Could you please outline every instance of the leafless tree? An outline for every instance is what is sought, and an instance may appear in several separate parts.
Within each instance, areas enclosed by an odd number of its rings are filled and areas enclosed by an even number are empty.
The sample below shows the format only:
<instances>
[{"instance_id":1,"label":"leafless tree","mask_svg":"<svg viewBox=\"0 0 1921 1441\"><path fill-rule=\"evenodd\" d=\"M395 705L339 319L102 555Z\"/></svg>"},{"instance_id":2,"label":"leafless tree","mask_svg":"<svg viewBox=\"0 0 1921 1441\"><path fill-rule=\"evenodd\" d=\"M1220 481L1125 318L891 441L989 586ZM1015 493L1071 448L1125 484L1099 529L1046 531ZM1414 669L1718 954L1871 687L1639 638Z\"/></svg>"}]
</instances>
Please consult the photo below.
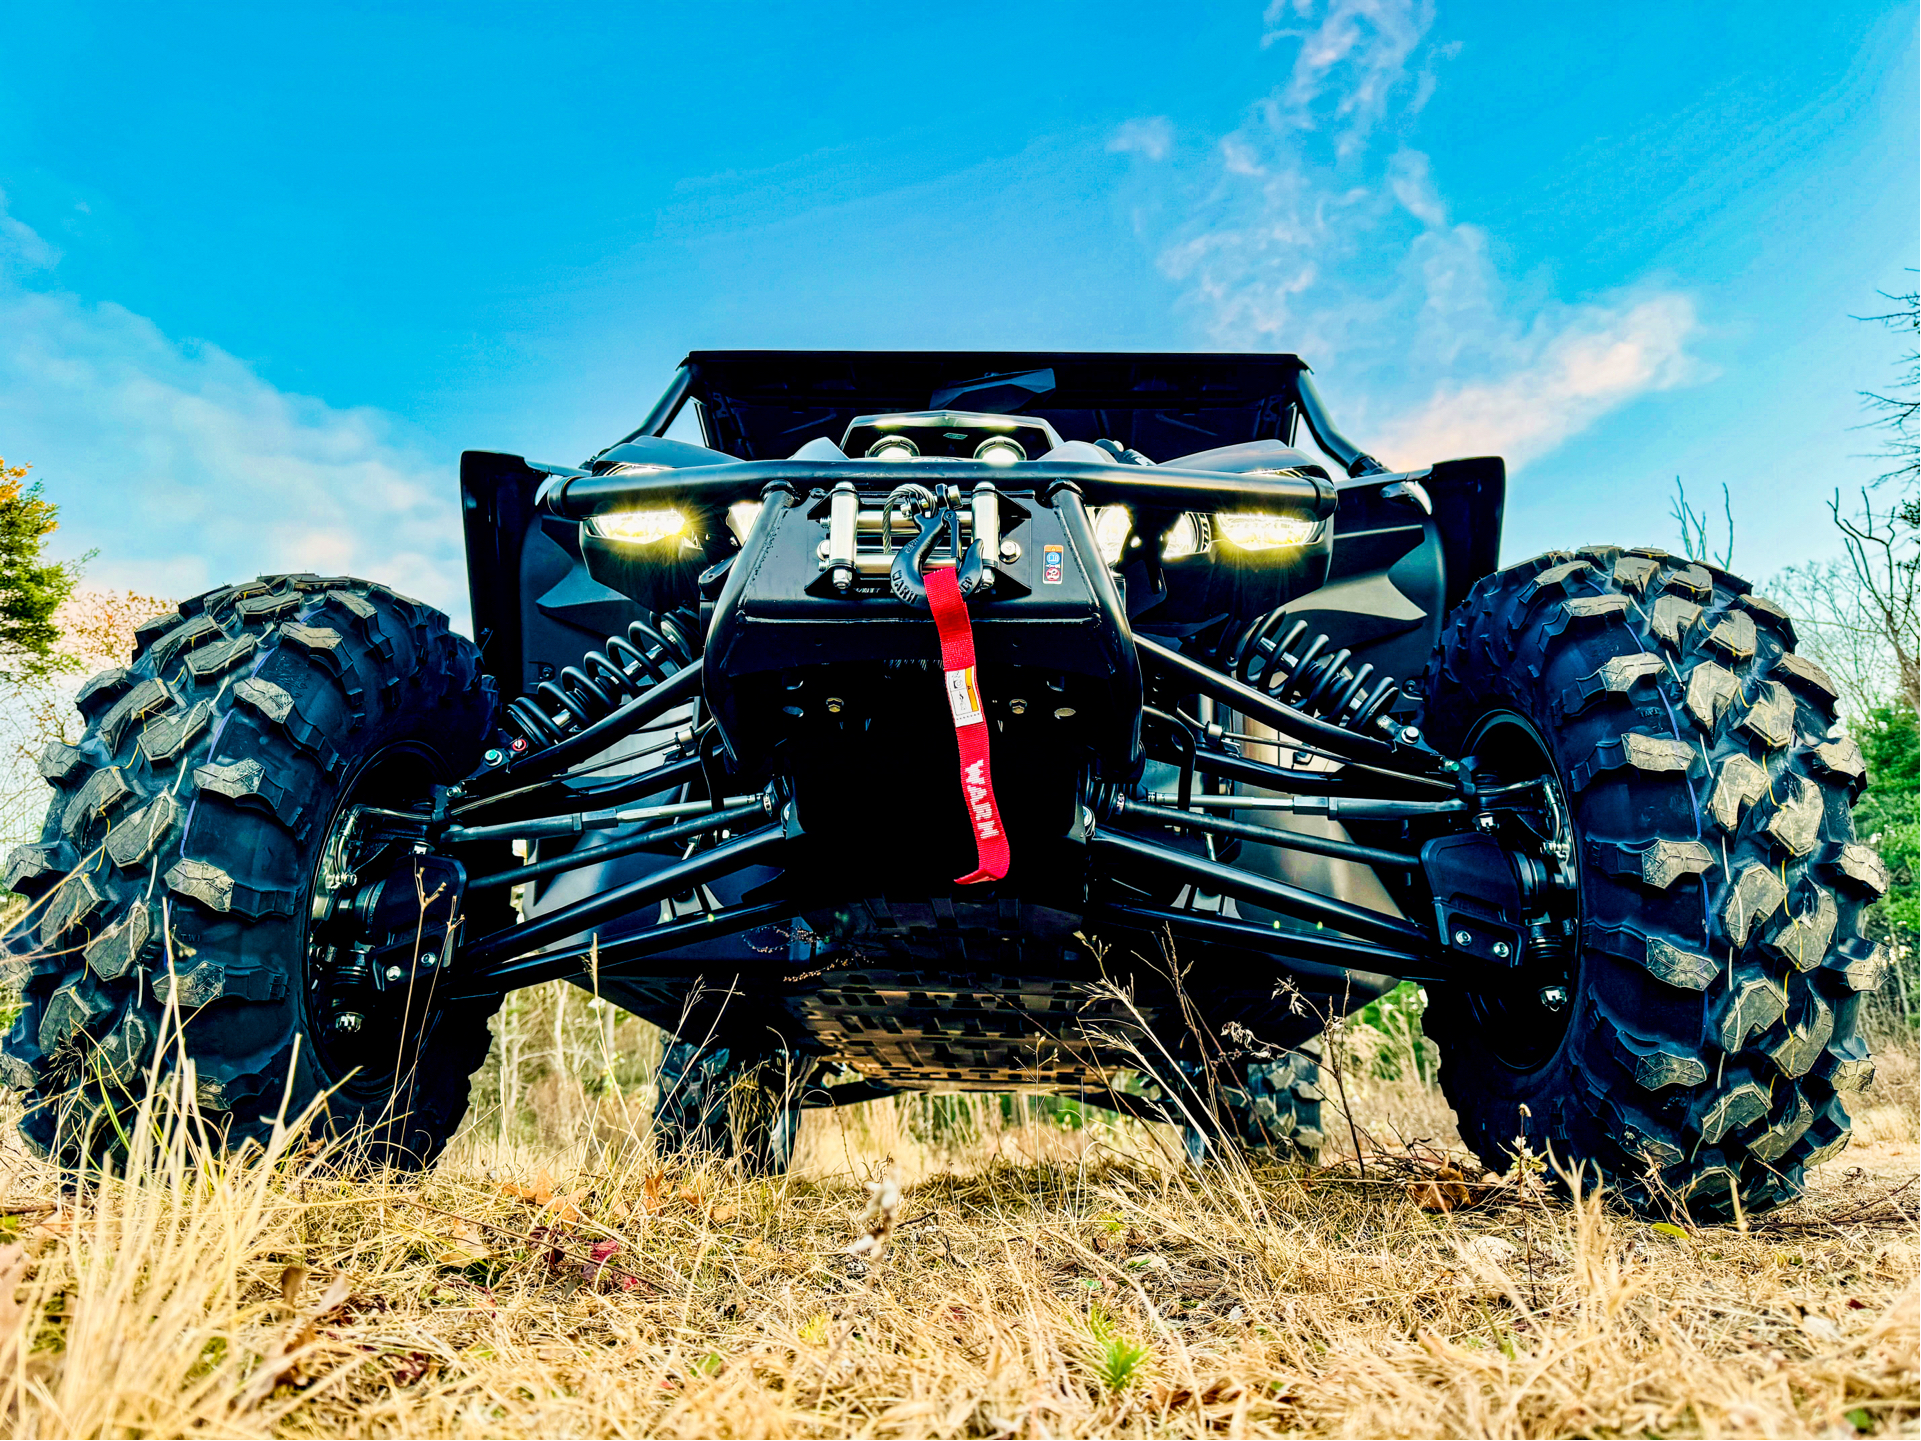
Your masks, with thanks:
<instances>
[{"instance_id":1,"label":"leafless tree","mask_svg":"<svg viewBox=\"0 0 1921 1441\"><path fill-rule=\"evenodd\" d=\"M1864 488L1860 515L1852 517L1842 515L1838 490L1830 503L1831 515L1844 537L1847 554L1868 611L1878 619L1895 668L1900 694L1913 701L1921 684L1921 672L1917 668L1917 577L1921 572L1921 551L1914 522L1903 518L1902 509L1912 510L1916 504L1912 496L1878 512Z\"/></svg>"},{"instance_id":2,"label":"leafless tree","mask_svg":"<svg viewBox=\"0 0 1921 1441\"><path fill-rule=\"evenodd\" d=\"M1921 355L1912 343L1897 363L1896 383L1887 389L1859 392L1872 417L1862 426L1883 432L1883 445L1871 455L1890 466L1862 491L1859 513L1844 515L1838 490L1830 501L1830 512L1843 540L1845 558L1794 566L1776 577L1769 589L1795 614L1803 648L1818 657L1842 687L1844 705L1856 719L1893 696L1914 705L1917 695L1918 581L1921 577L1921 446L1917 442L1917 422L1921 420ZM1914 289L1900 294L1880 292L1893 307L1884 313L1854 318L1913 336L1921 335L1921 298ZM1882 505L1875 495L1892 480L1900 492Z\"/></svg>"},{"instance_id":3,"label":"leafless tree","mask_svg":"<svg viewBox=\"0 0 1921 1441\"><path fill-rule=\"evenodd\" d=\"M1670 513L1677 522L1684 554L1692 561L1709 561L1725 570L1731 569L1734 549L1734 527L1729 490L1726 484L1722 484L1726 537L1725 548L1717 555L1712 548L1707 534L1708 516L1706 510L1696 512L1686 498L1683 482L1677 474L1675 481L1675 494Z\"/></svg>"},{"instance_id":4,"label":"leafless tree","mask_svg":"<svg viewBox=\"0 0 1921 1441\"><path fill-rule=\"evenodd\" d=\"M1912 487L1921 477L1921 437L1917 433L1917 421L1921 419L1921 350L1911 340L1909 351L1897 363L1901 369L1892 395L1870 390L1858 393L1873 416L1863 427L1885 430L1884 444L1873 456L1892 463L1892 467L1875 479L1877 487L1892 479ZM1886 326L1891 330L1921 337L1921 292L1910 290L1902 294L1879 293L1896 308L1881 314L1853 318ZM1917 503L1912 495L1897 507L1897 518L1913 529L1921 517L1915 514Z\"/></svg>"}]
</instances>

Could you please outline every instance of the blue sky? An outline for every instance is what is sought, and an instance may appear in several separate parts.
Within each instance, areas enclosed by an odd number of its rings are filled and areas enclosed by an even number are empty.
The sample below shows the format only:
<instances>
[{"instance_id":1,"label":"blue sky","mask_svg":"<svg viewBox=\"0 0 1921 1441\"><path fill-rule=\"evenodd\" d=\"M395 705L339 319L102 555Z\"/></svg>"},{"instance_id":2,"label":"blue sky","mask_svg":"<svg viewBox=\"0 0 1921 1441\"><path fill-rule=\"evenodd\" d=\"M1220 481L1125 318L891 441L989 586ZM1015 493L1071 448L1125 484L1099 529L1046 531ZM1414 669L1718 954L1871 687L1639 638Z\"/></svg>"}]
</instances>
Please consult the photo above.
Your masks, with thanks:
<instances>
[{"instance_id":1,"label":"blue sky","mask_svg":"<svg viewBox=\"0 0 1921 1441\"><path fill-rule=\"evenodd\" d=\"M1278 349L1304 354L1342 425L1391 463L1497 451L1513 465L1506 555L1593 540L1672 543L1666 491L1678 472L1698 498L1730 487L1739 524L1735 568L1756 577L1833 549L1822 499L1873 474L1855 392L1887 382L1899 344L1856 321L1917 264L1916 7L1884 4L1450 4L1443 0L1287 0L1239 5L108 6L69 3L0 9L8 76L0 121L0 455L31 462L64 508L63 546L98 550L93 579L178 596L267 568L352 569L465 612L454 490L458 451L478 446L573 462L631 427L687 348L728 346Z\"/></svg>"}]
</instances>

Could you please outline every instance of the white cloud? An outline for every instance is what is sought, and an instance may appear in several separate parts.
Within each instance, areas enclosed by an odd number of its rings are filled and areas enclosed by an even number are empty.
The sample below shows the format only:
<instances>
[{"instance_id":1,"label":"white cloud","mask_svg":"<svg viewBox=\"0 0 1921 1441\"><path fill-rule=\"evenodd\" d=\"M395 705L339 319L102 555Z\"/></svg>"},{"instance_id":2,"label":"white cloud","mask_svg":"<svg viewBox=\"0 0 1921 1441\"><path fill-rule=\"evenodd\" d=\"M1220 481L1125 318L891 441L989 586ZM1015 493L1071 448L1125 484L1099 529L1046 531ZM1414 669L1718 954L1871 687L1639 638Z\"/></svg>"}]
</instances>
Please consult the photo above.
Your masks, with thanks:
<instances>
[{"instance_id":1,"label":"white cloud","mask_svg":"<svg viewBox=\"0 0 1921 1441\"><path fill-rule=\"evenodd\" d=\"M1408 62L1434 19L1430 0L1329 0L1317 24L1304 30L1284 23L1291 18L1310 21L1318 7L1314 0L1272 0L1265 13L1264 48L1288 39L1300 40L1290 80L1282 93L1282 105L1292 123L1302 128L1316 128L1315 109L1331 85L1338 95L1332 118L1347 123L1340 144L1347 151L1359 145L1385 114L1392 94L1406 78Z\"/></svg>"},{"instance_id":2,"label":"white cloud","mask_svg":"<svg viewBox=\"0 0 1921 1441\"><path fill-rule=\"evenodd\" d=\"M1687 382L1701 373L1686 352L1697 321L1686 296L1643 286L1573 306L1549 299L1520 304L1509 294L1493 236L1456 217L1434 181L1429 157L1393 137L1436 90L1435 68L1455 47L1427 45L1432 0L1272 0L1263 46L1293 45L1288 74L1233 133L1219 138L1206 165L1173 163L1135 181L1164 188L1159 204L1138 206L1136 214L1175 217L1152 238L1161 271L1181 284L1188 310L1212 342L1223 347L1295 350L1315 366L1345 428L1386 458L1408 463L1505 450L1512 463L1539 456L1637 395Z\"/></svg>"},{"instance_id":3,"label":"white cloud","mask_svg":"<svg viewBox=\"0 0 1921 1441\"><path fill-rule=\"evenodd\" d=\"M1153 161L1160 161L1166 158L1173 146L1173 133L1170 121L1164 115L1128 120L1118 127L1108 141L1107 150L1114 153L1138 153Z\"/></svg>"},{"instance_id":4,"label":"white cloud","mask_svg":"<svg viewBox=\"0 0 1921 1441\"><path fill-rule=\"evenodd\" d=\"M466 606L458 506L450 467L430 464L396 419L370 408L345 409L275 388L243 361L213 345L168 336L152 321L107 301L93 302L51 286L28 284L58 259L30 228L0 211L0 455L30 463L63 513L57 551L98 550L89 581L179 597L263 572L310 570L378 579L465 617Z\"/></svg>"},{"instance_id":5,"label":"white cloud","mask_svg":"<svg viewBox=\"0 0 1921 1441\"><path fill-rule=\"evenodd\" d=\"M1481 381L1444 383L1422 408L1385 425L1375 452L1392 467L1474 454L1502 454L1514 466L1547 452L1629 398L1689 382L1702 372L1684 349L1696 323L1692 304L1683 296L1666 294L1620 307L1588 307L1538 323L1522 357L1501 375Z\"/></svg>"}]
</instances>

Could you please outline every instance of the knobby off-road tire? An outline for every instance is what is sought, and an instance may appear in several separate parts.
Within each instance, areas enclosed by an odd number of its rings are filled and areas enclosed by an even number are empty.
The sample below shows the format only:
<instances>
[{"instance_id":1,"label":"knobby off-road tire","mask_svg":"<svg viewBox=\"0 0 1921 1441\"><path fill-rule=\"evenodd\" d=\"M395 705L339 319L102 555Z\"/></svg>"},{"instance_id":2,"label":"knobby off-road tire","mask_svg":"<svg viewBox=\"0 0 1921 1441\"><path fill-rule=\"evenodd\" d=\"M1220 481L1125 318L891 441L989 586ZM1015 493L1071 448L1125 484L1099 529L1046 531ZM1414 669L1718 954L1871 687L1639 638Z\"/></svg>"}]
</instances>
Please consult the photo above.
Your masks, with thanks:
<instances>
[{"instance_id":1,"label":"knobby off-road tire","mask_svg":"<svg viewBox=\"0 0 1921 1441\"><path fill-rule=\"evenodd\" d=\"M231 1145L265 1138L285 1097L290 1118L327 1090L326 1121L338 1134L365 1130L372 1161L424 1165L442 1146L467 1107L468 1079L488 1051L487 1018L498 1002L415 1004L403 1055L377 1055L365 1038L338 1038L310 988L304 937L320 850L345 799L371 778L405 772L419 793L361 799L402 805L473 770L491 732L495 698L471 643L451 633L442 613L366 581L292 574L212 591L140 626L132 664L95 676L76 697L87 726L79 745L51 745L39 765L55 792L40 841L12 853L5 881L33 904L6 937L5 981L25 1003L0 1047L0 1079L26 1093L22 1132L33 1146L69 1161L111 1150L159 1047L163 1069L172 1069L183 1033L200 1109Z\"/></svg>"},{"instance_id":2,"label":"knobby off-road tire","mask_svg":"<svg viewBox=\"0 0 1921 1441\"><path fill-rule=\"evenodd\" d=\"M1320 1085L1320 1044L1317 1039L1287 1052L1275 1060L1234 1062L1217 1085L1215 1096L1219 1122L1227 1137L1245 1149L1261 1152L1278 1160L1316 1164L1325 1141L1322 1125L1323 1094ZM1206 1139L1197 1127L1183 1128L1189 1155L1205 1154Z\"/></svg>"},{"instance_id":3,"label":"knobby off-road tire","mask_svg":"<svg viewBox=\"0 0 1921 1441\"><path fill-rule=\"evenodd\" d=\"M1888 885L1880 859L1854 836L1850 807L1865 778L1861 751L1835 724L1835 686L1819 666L1795 654L1791 619L1735 576L1656 551L1602 547L1543 556L1481 581L1452 616L1425 679L1425 729L1442 752L1462 756L1490 712L1518 713L1545 739L1574 815L1581 921L1565 1034L1545 1062L1523 1069L1503 1060L1505 1040L1475 997L1431 986L1426 1028L1442 1053L1441 1079L1469 1147L1503 1167L1516 1139L1601 1170L1623 1198L1649 1212L1680 1204L1696 1217L1728 1215L1733 1187L1752 1211L1796 1196L1807 1168L1838 1153L1850 1136L1845 1097L1870 1081L1873 1067L1856 1027L1860 998L1883 977L1885 954L1860 936L1864 910Z\"/></svg>"},{"instance_id":4,"label":"knobby off-road tire","mask_svg":"<svg viewBox=\"0 0 1921 1441\"><path fill-rule=\"evenodd\" d=\"M738 1040L707 1039L688 1041L669 1037L657 1081L657 1097L652 1118L660 1154L697 1153L737 1158L747 1174L776 1176L788 1169L797 1139L801 1113L798 1061L783 1051Z\"/></svg>"}]
</instances>

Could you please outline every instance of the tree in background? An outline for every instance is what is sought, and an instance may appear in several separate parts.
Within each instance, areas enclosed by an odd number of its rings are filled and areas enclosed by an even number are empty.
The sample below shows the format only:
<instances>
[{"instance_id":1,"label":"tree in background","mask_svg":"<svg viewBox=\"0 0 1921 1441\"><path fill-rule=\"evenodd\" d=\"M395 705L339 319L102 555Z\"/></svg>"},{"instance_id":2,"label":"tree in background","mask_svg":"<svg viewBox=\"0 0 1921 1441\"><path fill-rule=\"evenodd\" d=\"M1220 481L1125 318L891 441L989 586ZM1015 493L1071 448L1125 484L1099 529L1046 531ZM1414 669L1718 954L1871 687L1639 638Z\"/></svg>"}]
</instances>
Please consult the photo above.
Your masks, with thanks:
<instances>
[{"instance_id":1,"label":"tree in background","mask_svg":"<svg viewBox=\"0 0 1921 1441\"><path fill-rule=\"evenodd\" d=\"M75 590L82 562L63 563L49 560L45 553L48 539L57 527L58 507L44 498L40 483L24 484L30 465L8 465L0 458L0 681L36 681L72 666L59 648L60 630L55 615Z\"/></svg>"},{"instance_id":2,"label":"tree in background","mask_svg":"<svg viewBox=\"0 0 1921 1441\"><path fill-rule=\"evenodd\" d=\"M58 507L44 496L40 484L25 484L30 466L0 461L0 839L11 842L36 836L50 793L37 771L37 758L51 741L77 741L82 720L71 704L74 687L88 675L129 659L136 625L172 603L156 597L80 588L83 561L58 562L47 557L47 546L58 525Z\"/></svg>"},{"instance_id":3,"label":"tree in background","mask_svg":"<svg viewBox=\"0 0 1921 1441\"><path fill-rule=\"evenodd\" d=\"M1921 997L1921 936L1917 936L1917 785L1917 688L1921 683L1921 494L1921 445L1916 442L1921 415L1921 296L1881 293L1894 307L1880 314L1855 318L1910 336L1891 388L1859 392L1870 417L1862 427L1881 433L1881 444L1868 455L1889 466L1860 492L1859 510L1845 514L1838 491L1829 504L1843 544L1843 557L1791 567L1774 578L1768 589L1794 616L1800 648L1827 668L1840 689L1843 719L1862 748L1870 779L1856 810L1856 832L1876 848L1891 873L1891 890L1867 919L1872 937L1887 944L1894 957L1890 998L1902 1019L1913 1025ZM1882 501L1891 482L1895 495Z\"/></svg>"},{"instance_id":4,"label":"tree in background","mask_svg":"<svg viewBox=\"0 0 1921 1441\"><path fill-rule=\"evenodd\" d=\"M1869 490L1863 489L1859 514L1843 515L1838 492L1829 505L1844 546L1844 557L1789 567L1770 581L1769 594L1794 615L1801 649L1818 659L1840 686L1843 712L1853 723L1885 701L1905 697L1912 711L1917 682L1917 652L1921 650L1917 563L1921 556L1914 524L1901 516L1912 500L1879 507Z\"/></svg>"},{"instance_id":5,"label":"tree in background","mask_svg":"<svg viewBox=\"0 0 1921 1441\"><path fill-rule=\"evenodd\" d=\"M1865 427L1884 431L1883 444L1873 455L1891 463L1891 468L1876 479L1876 487L1892 479L1912 487L1921 477L1921 435L1917 435L1917 421L1921 419L1921 344L1911 339L1908 353L1897 363L1901 369L1891 396L1873 390L1858 392L1873 416ZM1921 292L1912 290L1901 294L1879 293L1896 308L1878 315L1854 318L1921 338ZM1903 504L1909 528L1921 523L1921 501L1911 493Z\"/></svg>"},{"instance_id":6,"label":"tree in background","mask_svg":"<svg viewBox=\"0 0 1921 1441\"><path fill-rule=\"evenodd\" d=\"M96 672L126 663L133 650L135 628L152 615L173 608L173 601L134 592L77 587L55 612L51 622L58 638L44 662L31 674L0 678L0 842L11 844L37 838L44 813L52 793L38 772L38 758L52 742L76 743L84 730L84 722L72 701L78 685Z\"/></svg>"},{"instance_id":7,"label":"tree in background","mask_svg":"<svg viewBox=\"0 0 1921 1441\"><path fill-rule=\"evenodd\" d=\"M1921 823L1917 803L1917 778L1921 771L1915 707L1897 700L1882 703L1851 726L1868 764L1869 784L1855 807L1857 835L1874 846L1889 870L1892 882L1887 896L1867 915L1869 937L1888 944L1895 957L1894 982L1901 989L1895 998L1905 1019L1914 1017L1917 1006L1917 932L1921 925L1917 901L1917 870L1921 868Z\"/></svg>"}]
</instances>

